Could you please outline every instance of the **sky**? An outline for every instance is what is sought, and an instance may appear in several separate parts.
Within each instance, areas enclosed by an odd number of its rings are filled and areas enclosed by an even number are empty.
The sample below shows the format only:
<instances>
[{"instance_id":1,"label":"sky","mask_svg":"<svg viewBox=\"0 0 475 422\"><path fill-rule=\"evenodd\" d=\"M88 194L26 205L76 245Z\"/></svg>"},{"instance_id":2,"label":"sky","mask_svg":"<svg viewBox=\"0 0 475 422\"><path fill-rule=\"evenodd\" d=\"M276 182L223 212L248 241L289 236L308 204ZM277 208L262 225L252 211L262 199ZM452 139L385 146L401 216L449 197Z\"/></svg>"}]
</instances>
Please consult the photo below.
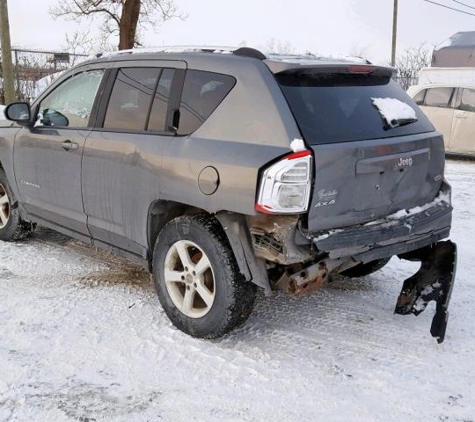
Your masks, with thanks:
<instances>
[{"instance_id":1,"label":"sky","mask_svg":"<svg viewBox=\"0 0 475 422\"><path fill-rule=\"evenodd\" d=\"M171 20L142 33L143 44L147 46L172 45L209 45L232 46L245 42L248 46L263 47L273 39L283 44L290 44L296 52L310 52L327 55L363 55L374 62L389 63L391 52L392 17L393 0L272 0L241 0L237 1L213 0L175 0L175 4L180 11L189 15L185 20ZM78 29L97 36L101 21L86 21L80 24L62 19L54 20L48 9L60 0L8 0L12 44L19 47L59 50L65 45L66 34L72 34ZM432 46L441 43L456 32L475 30L475 17L451 11L420 0L399 0L398 52L426 43ZM459 9L464 7L451 0L436 0ZM463 1L475 8L475 0ZM475 9L463 9L467 11L475 13Z\"/></svg>"}]
</instances>

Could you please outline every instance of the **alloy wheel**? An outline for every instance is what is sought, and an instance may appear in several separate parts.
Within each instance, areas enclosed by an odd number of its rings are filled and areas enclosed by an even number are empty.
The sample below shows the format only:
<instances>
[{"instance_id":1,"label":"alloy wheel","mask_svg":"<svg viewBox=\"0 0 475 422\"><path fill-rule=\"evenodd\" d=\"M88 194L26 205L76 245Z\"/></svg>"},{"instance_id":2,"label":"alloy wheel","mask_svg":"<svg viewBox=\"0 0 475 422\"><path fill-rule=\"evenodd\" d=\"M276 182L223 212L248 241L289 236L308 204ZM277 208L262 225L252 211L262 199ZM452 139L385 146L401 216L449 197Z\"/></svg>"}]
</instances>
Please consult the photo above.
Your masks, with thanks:
<instances>
[{"instance_id":1,"label":"alloy wheel","mask_svg":"<svg viewBox=\"0 0 475 422\"><path fill-rule=\"evenodd\" d=\"M216 293L216 287L214 273L209 259L202 249L193 242L186 240L181 240L174 243L170 248L166 255L164 269L164 279L167 291L174 305L186 316L192 318L200 318L206 315L210 310L214 302Z\"/></svg>"},{"instance_id":2,"label":"alloy wheel","mask_svg":"<svg viewBox=\"0 0 475 422\"><path fill-rule=\"evenodd\" d=\"M7 192L5 188L1 183L0 186L0 229L3 229L7 224L10 218L10 201Z\"/></svg>"}]
</instances>

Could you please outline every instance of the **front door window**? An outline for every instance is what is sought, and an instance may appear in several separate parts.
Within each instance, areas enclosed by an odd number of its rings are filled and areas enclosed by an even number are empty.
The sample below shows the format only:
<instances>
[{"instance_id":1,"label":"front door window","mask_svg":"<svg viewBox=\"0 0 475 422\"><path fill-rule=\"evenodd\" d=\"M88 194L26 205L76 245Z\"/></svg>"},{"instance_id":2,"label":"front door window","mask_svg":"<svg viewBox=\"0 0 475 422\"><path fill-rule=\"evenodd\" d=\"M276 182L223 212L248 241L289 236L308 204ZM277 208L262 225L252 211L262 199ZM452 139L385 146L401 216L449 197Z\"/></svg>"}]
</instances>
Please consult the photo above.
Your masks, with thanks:
<instances>
[{"instance_id":1,"label":"front door window","mask_svg":"<svg viewBox=\"0 0 475 422\"><path fill-rule=\"evenodd\" d=\"M45 98L40 104L38 125L49 126L83 128L88 127L91 113L95 98L101 81L104 74L104 70L94 70L75 75L65 81Z\"/></svg>"}]
</instances>

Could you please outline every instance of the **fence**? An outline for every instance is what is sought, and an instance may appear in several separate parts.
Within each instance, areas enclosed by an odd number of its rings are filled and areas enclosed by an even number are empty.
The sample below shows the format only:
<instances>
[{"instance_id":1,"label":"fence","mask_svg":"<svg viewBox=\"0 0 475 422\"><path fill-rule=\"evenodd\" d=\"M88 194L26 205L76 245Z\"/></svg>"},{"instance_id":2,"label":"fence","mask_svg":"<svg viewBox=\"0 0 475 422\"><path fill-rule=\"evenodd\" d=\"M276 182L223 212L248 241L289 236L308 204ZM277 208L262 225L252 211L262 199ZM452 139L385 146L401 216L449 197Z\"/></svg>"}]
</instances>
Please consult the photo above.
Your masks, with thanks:
<instances>
[{"instance_id":1,"label":"fence","mask_svg":"<svg viewBox=\"0 0 475 422\"><path fill-rule=\"evenodd\" d=\"M402 76L398 75L393 77L394 80L400 84L402 88L406 91L410 86L417 85L418 83L418 77L416 76Z\"/></svg>"},{"instance_id":2,"label":"fence","mask_svg":"<svg viewBox=\"0 0 475 422\"><path fill-rule=\"evenodd\" d=\"M29 101L36 97L40 85L39 81L53 74L67 69L85 59L87 55L63 52L48 51L12 48L12 56L14 69L16 94L18 99ZM3 80L2 76L0 90L0 103L4 105Z\"/></svg>"}]
</instances>

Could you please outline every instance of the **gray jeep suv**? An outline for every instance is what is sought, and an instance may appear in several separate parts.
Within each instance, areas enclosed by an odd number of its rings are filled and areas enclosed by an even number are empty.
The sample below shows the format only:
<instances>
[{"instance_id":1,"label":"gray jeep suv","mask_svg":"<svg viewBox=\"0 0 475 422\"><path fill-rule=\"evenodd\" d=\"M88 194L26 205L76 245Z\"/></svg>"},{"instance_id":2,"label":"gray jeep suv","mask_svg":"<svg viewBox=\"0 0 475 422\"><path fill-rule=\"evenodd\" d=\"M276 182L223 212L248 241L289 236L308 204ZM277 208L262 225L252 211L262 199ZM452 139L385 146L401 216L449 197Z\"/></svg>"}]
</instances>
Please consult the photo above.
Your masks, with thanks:
<instances>
[{"instance_id":1,"label":"gray jeep suv","mask_svg":"<svg viewBox=\"0 0 475 422\"><path fill-rule=\"evenodd\" d=\"M330 61L311 56L267 56L251 48L230 49L196 48L120 52L85 62L60 76L33 104L13 103L4 110L10 126L0 128L0 241L23 238L37 223L142 263L152 272L159 300L173 324L191 336L217 338L246 321L252 309L257 286L268 293L278 289L297 295L310 294L340 273L350 277L366 275L381 268L393 256L422 262L420 271L405 281L395 309L398 314L419 314L432 299L438 302L430 333L441 342L444 338L448 314L447 309L455 275L456 247L451 241L438 242L449 235L451 220L450 186L444 181L444 142L418 107L392 79L392 69L356 62Z\"/></svg>"}]
</instances>

